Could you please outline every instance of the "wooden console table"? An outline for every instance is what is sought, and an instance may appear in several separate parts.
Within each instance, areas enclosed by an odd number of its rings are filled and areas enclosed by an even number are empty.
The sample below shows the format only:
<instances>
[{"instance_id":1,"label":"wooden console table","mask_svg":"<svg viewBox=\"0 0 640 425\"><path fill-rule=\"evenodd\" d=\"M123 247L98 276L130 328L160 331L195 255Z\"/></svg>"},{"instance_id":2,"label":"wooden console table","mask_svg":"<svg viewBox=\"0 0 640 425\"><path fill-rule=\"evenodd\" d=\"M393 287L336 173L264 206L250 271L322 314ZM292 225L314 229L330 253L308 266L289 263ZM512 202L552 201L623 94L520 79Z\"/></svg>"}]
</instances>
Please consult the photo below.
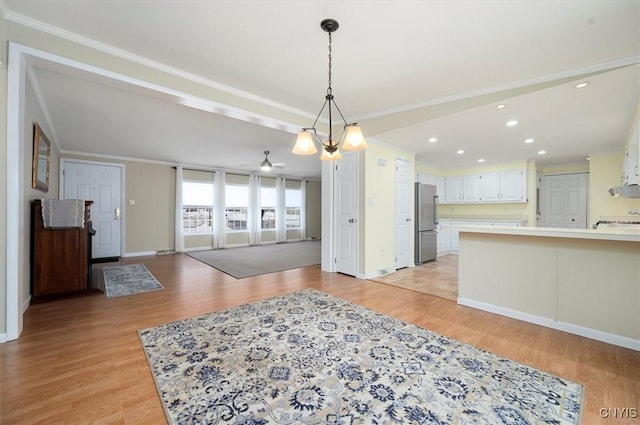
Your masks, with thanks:
<instances>
[{"instance_id":1,"label":"wooden console table","mask_svg":"<svg viewBox=\"0 0 640 425\"><path fill-rule=\"evenodd\" d=\"M85 200L85 228L48 229L43 227L41 200L33 200L31 204L31 275L30 279L31 287L31 303L102 292L98 289L90 287L91 277L91 237L94 232L91 227L89 206L94 202Z\"/></svg>"}]
</instances>

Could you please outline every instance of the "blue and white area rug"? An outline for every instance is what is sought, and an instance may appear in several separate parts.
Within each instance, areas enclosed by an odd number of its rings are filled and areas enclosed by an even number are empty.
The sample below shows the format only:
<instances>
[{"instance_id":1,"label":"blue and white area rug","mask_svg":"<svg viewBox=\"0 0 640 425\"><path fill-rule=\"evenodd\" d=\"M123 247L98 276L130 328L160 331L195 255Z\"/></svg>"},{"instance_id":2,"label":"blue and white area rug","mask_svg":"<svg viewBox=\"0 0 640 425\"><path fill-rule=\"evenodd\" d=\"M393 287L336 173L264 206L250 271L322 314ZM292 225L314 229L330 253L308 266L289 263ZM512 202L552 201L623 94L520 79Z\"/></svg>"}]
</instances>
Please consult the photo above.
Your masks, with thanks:
<instances>
[{"instance_id":1,"label":"blue and white area rug","mask_svg":"<svg viewBox=\"0 0 640 425\"><path fill-rule=\"evenodd\" d=\"M153 290L162 289L163 287L157 280L148 270L143 264L128 264L128 265L104 267L103 272L105 287L105 293L107 298L114 297L137 294Z\"/></svg>"},{"instance_id":2,"label":"blue and white area rug","mask_svg":"<svg viewBox=\"0 0 640 425\"><path fill-rule=\"evenodd\" d=\"M138 331L169 421L173 424L561 424L579 424L583 390L581 385L543 372L314 290L306 290Z\"/></svg>"}]
</instances>

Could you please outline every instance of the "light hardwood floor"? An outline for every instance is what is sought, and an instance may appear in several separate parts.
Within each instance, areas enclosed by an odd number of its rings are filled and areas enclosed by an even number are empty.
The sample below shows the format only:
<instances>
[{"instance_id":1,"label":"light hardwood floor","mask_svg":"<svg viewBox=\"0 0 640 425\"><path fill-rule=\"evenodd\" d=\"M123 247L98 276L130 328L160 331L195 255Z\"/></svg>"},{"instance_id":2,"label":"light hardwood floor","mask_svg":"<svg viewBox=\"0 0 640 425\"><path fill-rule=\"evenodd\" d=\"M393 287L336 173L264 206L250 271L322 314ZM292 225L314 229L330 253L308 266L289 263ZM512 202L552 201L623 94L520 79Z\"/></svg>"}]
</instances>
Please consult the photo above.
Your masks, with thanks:
<instances>
[{"instance_id":1,"label":"light hardwood floor","mask_svg":"<svg viewBox=\"0 0 640 425\"><path fill-rule=\"evenodd\" d=\"M388 275L372 279L373 281L444 298L449 300L456 301L458 293L458 255L454 254L449 254L438 257L435 261L431 261L418 266L404 268Z\"/></svg>"},{"instance_id":2,"label":"light hardwood floor","mask_svg":"<svg viewBox=\"0 0 640 425\"><path fill-rule=\"evenodd\" d=\"M360 280L339 274L324 273L317 266L237 280L183 254L125 259L123 263L144 263L166 289L138 295L107 299L102 294L29 306L24 318L24 330L20 339L0 345L0 424L163 424L166 419L137 333L139 329L306 288L314 288L426 328L539 369L584 384L585 392L583 424L635 423L600 418L600 408L640 408L640 352L630 350L461 306L449 300L366 280Z\"/></svg>"}]
</instances>

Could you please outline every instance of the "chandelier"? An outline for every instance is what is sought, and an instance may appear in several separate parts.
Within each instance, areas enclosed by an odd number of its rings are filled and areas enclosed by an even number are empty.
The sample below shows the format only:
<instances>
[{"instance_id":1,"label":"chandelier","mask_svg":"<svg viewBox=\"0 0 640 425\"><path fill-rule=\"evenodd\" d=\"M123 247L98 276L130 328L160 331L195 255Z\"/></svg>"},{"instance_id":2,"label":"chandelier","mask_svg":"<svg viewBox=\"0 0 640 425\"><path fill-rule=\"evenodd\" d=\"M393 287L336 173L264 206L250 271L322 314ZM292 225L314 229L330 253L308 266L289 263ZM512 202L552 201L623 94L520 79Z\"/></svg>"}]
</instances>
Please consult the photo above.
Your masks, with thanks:
<instances>
[{"instance_id":1,"label":"chandelier","mask_svg":"<svg viewBox=\"0 0 640 425\"><path fill-rule=\"evenodd\" d=\"M357 123L348 123L335 102L332 92L332 33L336 31L339 27L338 21L331 19L324 19L320 25L323 30L328 33L329 42L328 49L328 87L324 102L312 126L308 128L302 128L298 135L295 145L293 149L293 153L303 155L309 155L317 153L316 143L320 145L322 149L321 160L333 160L340 159L342 156L340 149L347 151L355 151L365 149L367 145L361 130ZM316 127L319 118L326 107L328 111L329 134L327 139L323 142L319 136ZM333 132L332 111L333 107L338 112L344 123L343 133L340 139L335 141Z\"/></svg>"}]
</instances>

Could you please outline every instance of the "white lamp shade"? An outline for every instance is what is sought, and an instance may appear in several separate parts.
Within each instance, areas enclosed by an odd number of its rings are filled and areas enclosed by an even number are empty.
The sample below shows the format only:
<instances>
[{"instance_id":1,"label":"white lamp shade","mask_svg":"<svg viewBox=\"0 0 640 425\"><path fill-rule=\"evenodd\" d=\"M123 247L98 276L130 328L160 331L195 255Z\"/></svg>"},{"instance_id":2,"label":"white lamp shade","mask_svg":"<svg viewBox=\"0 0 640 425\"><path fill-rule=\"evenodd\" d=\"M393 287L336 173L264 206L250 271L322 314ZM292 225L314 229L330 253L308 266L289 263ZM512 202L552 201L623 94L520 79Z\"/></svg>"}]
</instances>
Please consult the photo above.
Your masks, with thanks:
<instances>
[{"instance_id":1,"label":"white lamp shade","mask_svg":"<svg viewBox=\"0 0 640 425\"><path fill-rule=\"evenodd\" d=\"M332 153L330 153L324 149L323 148L322 154L320 158L322 160L337 160L341 158L342 158L342 154L341 154L339 149Z\"/></svg>"},{"instance_id":2,"label":"white lamp shade","mask_svg":"<svg viewBox=\"0 0 640 425\"><path fill-rule=\"evenodd\" d=\"M366 141L363 135L360 127L356 124L350 124L346 126L345 131L343 138L342 148L346 151L355 151L365 149L367 145Z\"/></svg>"},{"instance_id":3,"label":"white lamp shade","mask_svg":"<svg viewBox=\"0 0 640 425\"><path fill-rule=\"evenodd\" d=\"M309 155L317 153L317 149L315 145L311 134L308 131L304 130L299 132L295 145L292 151L293 153L301 155Z\"/></svg>"}]
</instances>

